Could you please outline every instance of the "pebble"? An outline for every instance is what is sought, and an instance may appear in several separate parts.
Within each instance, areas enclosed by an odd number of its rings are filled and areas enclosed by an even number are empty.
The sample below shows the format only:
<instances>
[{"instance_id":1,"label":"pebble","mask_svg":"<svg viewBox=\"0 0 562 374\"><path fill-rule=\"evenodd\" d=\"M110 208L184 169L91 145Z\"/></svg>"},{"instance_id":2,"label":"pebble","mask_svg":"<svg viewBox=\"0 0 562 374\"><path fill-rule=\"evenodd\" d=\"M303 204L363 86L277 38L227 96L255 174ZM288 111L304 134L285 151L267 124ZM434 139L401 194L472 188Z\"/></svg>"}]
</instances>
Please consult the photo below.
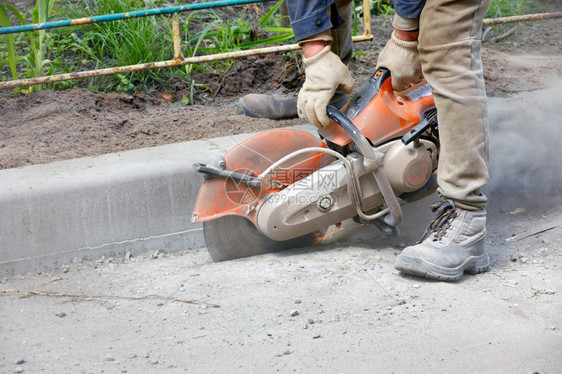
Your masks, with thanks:
<instances>
[{"instance_id":1,"label":"pebble","mask_svg":"<svg viewBox=\"0 0 562 374\"><path fill-rule=\"evenodd\" d=\"M21 356L19 357L18 357L16 361L16 365L20 365L24 363L25 363L25 358Z\"/></svg>"},{"instance_id":2,"label":"pebble","mask_svg":"<svg viewBox=\"0 0 562 374\"><path fill-rule=\"evenodd\" d=\"M137 355L134 353L132 353L128 355L128 358L132 359L137 358Z\"/></svg>"},{"instance_id":3,"label":"pebble","mask_svg":"<svg viewBox=\"0 0 562 374\"><path fill-rule=\"evenodd\" d=\"M160 362L159 361L155 359L156 360L152 360L151 363L152 365L156 365Z\"/></svg>"},{"instance_id":4,"label":"pebble","mask_svg":"<svg viewBox=\"0 0 562 374\"><path fill-rule=\"evenodd\" d=\"M20 366L18 366L15 370L16 373L23 373L24 371L24 369Z\"/></svg>"},{"instance_id":5,"label":"pebble","mask_svg":"<svg viewBox=\"0 0 562 374\"><path fill-rule=\"evenodd\" d=\"M131 258L131 252L129 251L127 251L125 255L125 259L128 260Z\"/></svg>"},{"instance_id":6,"label":"pebble","mask_svg":"<svg viewBox=\"0 0 562 374\"><path fill-rule=\"evenodd\" d=\"M150 357L150 353L149 352L145 352L144 357L145 358L149 358Z\"/></svg>"},{"instance_id":7,"label":"pebble","mask_svg":"<svg viewBox=\"0 0 562 374\"><path fill-rule=\"evenodd\" d=\"M290 313L290 314L292 317L297 316L300 314L298 310L292 310Z\"/></svg>"},{"instance_id":8,"label":"pebble","mask_svg":"<svg viewBox=\"0 0 562 374\"><path fill-rule=\"evenodd\" d=\"M60 312L62 313L56 313L55 315L60 318L66 317L66 313L64 312Z\"/></svg>"},{"instance_id":9,"label":"pebble","mask_svg":"<svg viewBox=\"0 0 562 374\"><path fill-rule=\"evenodd\" d=\"M545 290L544 293L544 294L549 295L553 295L557 293L555 292L557 291L553 290L547 289L549 290Z\"/></svg>"},{"instance_id":10,"label":"pebble","mask_svg":"<svg viewBox=\"0 0 562 374\"><path fill-rule=\"evenodd\" d=\"M274 356L277 357L283 357L283 353L279 352L275 352Z\"/></svg>"}]
</instances>

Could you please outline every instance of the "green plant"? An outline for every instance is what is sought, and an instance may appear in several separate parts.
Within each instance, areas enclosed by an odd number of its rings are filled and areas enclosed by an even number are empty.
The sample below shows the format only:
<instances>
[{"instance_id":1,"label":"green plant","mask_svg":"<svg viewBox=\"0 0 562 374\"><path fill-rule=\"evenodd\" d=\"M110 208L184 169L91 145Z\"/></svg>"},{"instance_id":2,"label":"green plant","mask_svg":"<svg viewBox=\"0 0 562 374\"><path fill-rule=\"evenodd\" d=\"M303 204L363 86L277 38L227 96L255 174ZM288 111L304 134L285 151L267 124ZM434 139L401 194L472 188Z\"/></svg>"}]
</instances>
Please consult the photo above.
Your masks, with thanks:
<instances>
[{"instance_id":1,"label":"green plant","mask_svg":"<svg viewBox=\"0 0 562 374\"><path fill-rule=\"evenodd\" d=\"M82 70L132 65L148 62L170 60L173 55L172 27L168 16L156 16L93 24L84 26L59 28L46 31L12 34L0 39L0 67L6 67L0 73L6 76L11 73L13 80L23 75L30 77L69 73ZM256 5L244 7L241 13L238 8L226 8L216 11L198 11L179 14L183 26L182 57L192 57L212 53L230 52L287 41L294 37L291 28L282 26L289 18L279 10L285 0L279 0L270 8L262 14ZM234 64L233 60L224 60L202 65L192 64L181 68L161 69L94 78L84 81L67 81L48 84L49 88L56 89L81 86L94 90L119 90L123 91L161 89L173 84L174 89L188 88L189 94L182 102L192 103L197 90L211 90L209 86L195 82L192 74L194 70L209 70L224 72ZM69 19L98 15L117 13L170 5L171 0L77 0L69 2L57 2L53 0L36 0L35 9L22 13L10 4L0 5L0 23L5 27L15 20L21 24L46 22L54 17Z\"/></svg>"},{"instance_id":2,"label":"green plant","mask_svg":"<svg viewBox=\"0 0 562 374\"><path fill-rule=\"evenodd\" d=\"M390 20L394 13L393 3L392 0L372 0L370 4L370 14L377 16L379 16L375 21L379 22L384 28ZM362 3L354 8L354 16L353 35L357 35L357 32L359 23L363 22L363 17L364 11L362 1Z\"/></svg>"},{"instance_id":3,"label":"green plant","mask_svg":"<svg viewBox=\"0 0 562 374\"><path fill-rule=\"evenodd\" d=\"M372 1L371 2L371 14L382 16L386 18L394 15L394 11L393 4L392 0L374 0Z\"/></svg>"},{"instance_id":4,"label":"green plant","mask_svg":"<svg viewBox=\"0 0 562 374\"><path fill-rule=\"evenodd\" d=\"M246 19L246 10L229 22L225 20L214 11L201 11L191 12L183 22L183 49L186 57L193 57L203 54L232 52L251 48L258 45L278 43L293 38L292 29L280 27L281 17L276 17L277 11L285 0L280 0L263 16L259 19L258 24L265 32L275 35L264 38L255 38L255 25ZM189 90L190 94L188 99L189 103L193 103L195 89L211 90L208 86L196 83L192 78L193 69L204 70L202 66L195 64L185 65L185 75L190 83ZM220 70L228 70L233 64L233 60L224 60L213 63L212 68Z\"/></svg>"},{"instance_id":5,"label":"green plant","mask_svg":"<svg viewBox=\"0 0 562 374\"><path fill-rule=\"evenodd\" d=\"M487 18L496 18L520 15L525 13L529 7L526 0L492 0L491 5L487 13ZM482 40L485 40L490 32L494 32L496 34L500 34L506 30L511 25L498 25L493 27L488 27L483 31Z\"/></svg>"},{"instance_id":6,"label":"green plant","mask_svg":"<svg viewBox=\"0 0 562 374\"><path fill-rule=\"evenodd\" d=\"M169 23L167 17L159 16L157 17L144 17L133 19L101 23L87 26L72 36L72 43L68 46L72 50L78 51L90 65L96 65L102 68L133 65L144 63L172 59L172 37L169 31ZM83 0L67 7L66 13L69 18L78 18L90 15L121 13L144 8L156 8L163 2L154 0L103 0L87 1ZM131 73L107 79L101 79L105 90L122 89L133 86L139 89L144 89L151 85L157 84L161 85L164 78L170 72L161 72L153 70Z\"/></svg>"},{"instance_id":7,"label":"green plant","mask_svg":"<svg viewBox=\"0 0 562 374\"><path fill-rule=\"evenodd\" d=\"M8 34L7 39L9 64L13 79L18 79L16 62L24 60L27 64L24 74L29 77L37 77L41 76L45 66L52 62L45 57L46 53L46 45L48 41L48 36L45 30L26 32L29 42L29 47L23 57L17 55L13 34ZM53 13L53 10L56 0L36 0L35 6L31 11L31 23L43 23L49 21ZM10 19L7 11L10 10L15 17L23 25L28 24L24 13L19 12L12 4L5 4L0 7L0 20L3 27L10 26ZM40 89L41 86L31 86L29 89L30 92Z\"/></svg>"},{"instance_id":8,"label":"green plant","mask_svg":"<svg viewBox=\"0 0 562 374\"><path fill-rule=\"evenodd\" d=\"M490 18L495 18L511 16L520 15L525 13L528 7L528 4L526 0L492 0L491 5L486 16Z\"/></svg>"},{"instance_id":9,"label":"green plant","mask_svg":"<svg viewBox=\"0 0 562 374\"><path fill-rule=\"evenodd\" d=\"M14 34L8 34L4 36L7 51L3 54L7 55L7 59L0 60L1 65L9 65L12 76L14 80L18 79L17 66L17 57L15 47ZM10 21L9 16L7 10L18 11L10 4L0 5L0 25L3 27L10 27Z\"/></svg>"}]
</instances>

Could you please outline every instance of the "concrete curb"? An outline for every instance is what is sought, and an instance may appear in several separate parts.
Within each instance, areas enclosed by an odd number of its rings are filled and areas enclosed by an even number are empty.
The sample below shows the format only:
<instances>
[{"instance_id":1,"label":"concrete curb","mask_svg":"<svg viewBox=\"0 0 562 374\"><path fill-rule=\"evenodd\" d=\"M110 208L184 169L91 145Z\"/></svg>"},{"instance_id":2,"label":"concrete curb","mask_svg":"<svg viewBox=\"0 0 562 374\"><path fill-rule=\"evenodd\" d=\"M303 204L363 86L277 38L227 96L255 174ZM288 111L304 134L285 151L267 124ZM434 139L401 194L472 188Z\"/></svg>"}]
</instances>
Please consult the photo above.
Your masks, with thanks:
<instances>
[{"instance_id":1,"label":"concrete curb","mask_svg":"<svg viewBox=\"0 0 562 374\"><path fill-rule=\"evenodd\" d=\"M4 170L0 170L0 210L2 214L0 221L0 276L7 277L19 274L52 270L75 259L92 259L102 256L124 255L128 250L133 254L144 251L161 249L170 252L204 246L201 224L191 224L191 216L202 179L192 168L193 162L209 162L253 134L244 134L235 136L174 144L105 155ZM297 126L301 130L315 132L314 126Z\"/></svg>"}]
</instances>

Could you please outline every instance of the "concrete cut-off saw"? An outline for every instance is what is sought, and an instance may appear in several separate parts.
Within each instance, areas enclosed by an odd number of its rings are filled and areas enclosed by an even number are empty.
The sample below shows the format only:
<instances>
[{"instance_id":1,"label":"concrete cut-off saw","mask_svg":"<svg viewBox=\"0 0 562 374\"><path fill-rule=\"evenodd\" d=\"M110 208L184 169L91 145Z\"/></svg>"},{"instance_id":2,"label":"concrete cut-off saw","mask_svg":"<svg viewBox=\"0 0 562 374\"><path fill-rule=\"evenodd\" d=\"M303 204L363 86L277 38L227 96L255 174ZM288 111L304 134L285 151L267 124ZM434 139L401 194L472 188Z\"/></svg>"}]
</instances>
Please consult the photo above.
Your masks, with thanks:
<instances>
[{"instance_id":1,"label":"concrete cut-off saw","mask_svg":"<svg viewBox=\"0 0 562 374\"><path fill-rule=\"evenodd\" d=\"M194 222L202 222L205 242L211 257L215 262L292 248L307 247L319 242L328 228L350 218L360 223L373 223L384 232L396 234L402 218L401 205L427 196L435 191L439 148L437 113L430 87L425 80L400 93L393 92L389 70L379 69L366 81L341 112L332 106L327 107L327 113L333 122L328 126L318 130L318 136L297 129L274 129L252 136L209 164L194 164L195 169L205 177L199 193L192 218Z\"/></svg>"}]
</instances>

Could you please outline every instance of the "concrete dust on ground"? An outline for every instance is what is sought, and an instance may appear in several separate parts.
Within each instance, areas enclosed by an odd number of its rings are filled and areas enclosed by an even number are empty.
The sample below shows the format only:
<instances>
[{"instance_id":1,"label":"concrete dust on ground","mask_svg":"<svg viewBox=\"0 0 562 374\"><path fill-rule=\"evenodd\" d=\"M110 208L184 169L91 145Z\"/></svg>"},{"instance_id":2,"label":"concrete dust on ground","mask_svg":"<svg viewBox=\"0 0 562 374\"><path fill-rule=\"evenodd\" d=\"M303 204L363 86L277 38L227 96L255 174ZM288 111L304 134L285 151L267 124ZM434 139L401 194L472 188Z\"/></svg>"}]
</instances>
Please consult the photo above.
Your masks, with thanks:
<instances>
[{"instance_id":1,"label":"concrete dust on ground","mask_svg":"<svg viewBox=\"0 0 562 374\"><path fill-rule=\"evenodd\" d=\"M50 273L17 277L0 282L1 289L35 290L85 295L81 298L3 294L1 303L3 347L0 351L0 372L13 372L19 367L27 372L96 373L186 372L222 373L227 372L350 372L363 373L384 372L407 373L459 372L468 373L557 373L562 365L562 296L560 271L562 264L562 225L514 242L505 241L514 234L529 233L541 225L562 220L559 203L556 208L510 212L490 211L487 242L492 260L492 271L476 276L467 276L455 283L434 282L402 275L393 268L394 259L404 244L395 238L385 238L368 226L349 227L347 233L337 233L331 243L306 250L284 252L213 264L205 249L173 254L155 253L126 259L103 258L93 262L77 262ZM405 241L421 233L419 210L427 200L405 208ZM115 298L121 296L135 298L154 294L177 299L202 301L194 304L155 298L136 300Z\"/></svg>"}]
</instances>

